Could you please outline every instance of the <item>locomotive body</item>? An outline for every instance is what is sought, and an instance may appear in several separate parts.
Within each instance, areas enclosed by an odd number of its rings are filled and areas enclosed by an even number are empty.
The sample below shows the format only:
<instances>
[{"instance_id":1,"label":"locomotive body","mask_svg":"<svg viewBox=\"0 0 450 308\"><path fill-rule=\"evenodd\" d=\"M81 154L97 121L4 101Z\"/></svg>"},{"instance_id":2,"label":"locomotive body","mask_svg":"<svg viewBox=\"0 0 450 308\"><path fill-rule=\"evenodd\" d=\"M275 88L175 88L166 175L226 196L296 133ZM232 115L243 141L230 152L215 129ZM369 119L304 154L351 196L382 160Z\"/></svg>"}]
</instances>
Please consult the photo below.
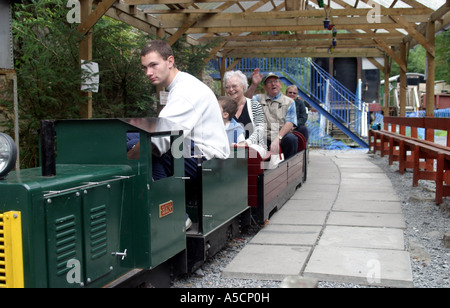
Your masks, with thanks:
<instances>
[{"instance_id":1,"label":"locomotive body","mask_svg":"<svg viewBox=\"0 0 450 308\"><path fill-rule=\"evenodd\" d=\"M103 286L134 269L147 269L154 268L186 249L185 234L184 183L175 177L184 177L184 164L176 159L174 166L174 176L154 183L151 179L151 156L150 137L170 136L174 140L182 137L182 130L168 130L163 127L169 124L155 119L141 119L148 127L137 128L125 120L96 120L54 121L56 142L55 174L43 176L41 167L11 172L5 180L0 181L0 212L21 211L22 220L24 287L64 287ZM128 160L126 154L126 134L130 131L139 132L143 141L141 149L141 160ZM166 211L163 216L159 211Z\"/></svg>"}]
</instances>

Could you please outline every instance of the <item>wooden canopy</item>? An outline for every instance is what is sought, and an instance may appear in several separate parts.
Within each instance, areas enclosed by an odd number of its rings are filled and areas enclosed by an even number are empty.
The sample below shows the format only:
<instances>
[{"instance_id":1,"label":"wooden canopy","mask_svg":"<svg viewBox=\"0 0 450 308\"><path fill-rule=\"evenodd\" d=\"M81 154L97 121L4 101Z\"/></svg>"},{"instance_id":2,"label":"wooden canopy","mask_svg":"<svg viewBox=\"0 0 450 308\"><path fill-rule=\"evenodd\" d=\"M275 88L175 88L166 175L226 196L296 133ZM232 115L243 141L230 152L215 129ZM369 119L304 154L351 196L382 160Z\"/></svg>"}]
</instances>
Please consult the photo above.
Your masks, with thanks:
<instances>
[{"instance_id":1,"label":"wooden canopy","mask_svg":"<svg viewBox=\"0 0 450 308\"><path fill-rule=\"evenodd\" d=\"M101 0L81 0L81 23L77 29L88 37L80 47L80 59L90 60L91 49L89 41L90 30L103 15L122 21L136 28L161 38L167 38L171 45L186 33L188 43L197 44L213 40L218 40L218 46L210 51L211 57L230 58L267 57L360 57L367 58L389 77L390 64L392 60L399 64L402 72L406 74L407 66L408 50L418 44L422 45L428 53L428 72L434 76L434 63L435 51L434 39L435 33L447 28L450 23L450 0L241 0ZM326 30L323 22L327 19L331 25ZM434 87L434 77L429 86ZM336 44L333 48L333 38Z\"/></svg>"},{"instance_id":2,"label":"wooden canopy","mask_svg":"<svg viewBox=\"0 0 450 308\"><path fill-rule=\"evenodd\" d=\"M395 52L399 51L402 44L408 44L411 48L418 43L434 54L434 48L426 38L427 22L433 22L437 32L450 23L450 0L279 0L250 0L246 1L200 0L103 0L96 5L92 15L81 24L79 30L86 33L102 15L106 15L129 24L148 33L163 37L168 37L172 44L184 34L188 35L189 43L194 44L206 41L219 39L220 45L213 52L221 56L237 58L254 57L382 57L386 54L393 56ZM327 17L331 25L335 25L337 46L331 55L333 31L324 29L324 21ZM322 9L318 6L320 2L325 2ZM93 0L81 0L82 4Z\"/></svg>"}]
</instances>

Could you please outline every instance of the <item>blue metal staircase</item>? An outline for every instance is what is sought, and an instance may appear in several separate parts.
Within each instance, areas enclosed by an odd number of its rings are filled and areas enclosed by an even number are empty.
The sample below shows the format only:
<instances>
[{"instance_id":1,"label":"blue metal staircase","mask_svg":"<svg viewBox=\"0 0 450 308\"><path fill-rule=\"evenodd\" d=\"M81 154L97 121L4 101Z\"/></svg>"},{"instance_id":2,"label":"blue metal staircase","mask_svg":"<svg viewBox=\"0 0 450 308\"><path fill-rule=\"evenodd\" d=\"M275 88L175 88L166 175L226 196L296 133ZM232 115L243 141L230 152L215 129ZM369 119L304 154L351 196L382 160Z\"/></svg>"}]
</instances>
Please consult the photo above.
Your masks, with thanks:
<instances>
[{"instance_id":1,"label":"blue metal staircase","mask_svg":"<svg viewBox=\"0 0 450 308\"><path fill-rule=\"evenodd\" d=\"M233 70L240 70L249 77L255 68L259 68L262 75L271 72L275 73L280 77L281 81L288 85L296 85L299 90L299 95L313 107L323 116L337 127L361 147L368 148L367 137L367 105L309 58L246 58L241 60L233 68ZM209 69L213 78L219 79L218 72L218 61L212 60L209 65ZM227 67L236 62L235 59L227 59Z\"/></svg>"}]
</instances>

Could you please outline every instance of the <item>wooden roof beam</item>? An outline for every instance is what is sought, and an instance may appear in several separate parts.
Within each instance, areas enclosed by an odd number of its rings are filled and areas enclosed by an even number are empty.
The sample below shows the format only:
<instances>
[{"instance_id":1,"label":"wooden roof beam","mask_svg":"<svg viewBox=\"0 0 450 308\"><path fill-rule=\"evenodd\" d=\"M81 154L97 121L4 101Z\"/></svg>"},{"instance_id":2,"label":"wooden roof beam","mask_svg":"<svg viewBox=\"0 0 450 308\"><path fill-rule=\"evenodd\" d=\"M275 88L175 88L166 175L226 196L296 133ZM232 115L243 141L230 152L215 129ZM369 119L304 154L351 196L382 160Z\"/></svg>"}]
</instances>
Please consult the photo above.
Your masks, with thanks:
<instances>
[{"instance_id":1,"label":"wooden roof beam","mask_svg":"<svg viewBox=\"0 0 450 308\"><path fill-rule=\"evenodd\" d=\"M80 23L80 24L77 29L78 31L84 35L86 35L90 30L107 11L117 0L104 0L98 4L94 11L92 11L84 22Z\"/></svg>"},{"instance_id":2,"label":"wooden roof beam","mask_svg":"<svg viewBox=\"0 0 450 308\"><path fill-rule=\"evenodd\" d=\"M311 47L330 47L331 37L322 39L306 40L307 39L300 40L278 41L265 41L257 42L259 41L247 42L228 42L224 44L224 48L232 49L237 48L282 48ZM338 46L355 47L377 47L379 46L377 42L370 38L367 38L358 40L350 39L338 39ZM384 39L383 41L390 46L395 46L399 44L398 40L394 39Z\"/></svg>"},{"instance_id":3,"label":"wooden roof beam","mask_svg":"<svg viewBox=\"0 0 450 308\"><path fill-rule=\"evenodd\" d=\"M191 21L187 21L182 27L178 28L178 29L173 35L169 37L168 41L167 41L170 46L172 46L182 35L186 33L186 32L192 25L196 23L196 21L194 20L189 20Z\"/></svg>"},{"instance_id":4,"label":"wooden roof beam","mask_svg":"<svg viewBox=\"0 0 450 308\"><path fill-rule=\"evenodd\" d=\"M254 6L258 6L254 9L250 8L245 12L233 13L221 13L213 18L217 20L234 20L238 19L242 20L263 19L293 19L306 17L310 18L315 17L320 18L324 18L327 14L322 10L285 11L276 10L265 12L254 12L255 9L259 7L265 4L269 0L265 0ZM428 18L433 11L427 8L418 9L406 8L381 8L381 14L385 16L397 15L406 16L421 16L422 21L426 17ZM372 9L357 9L352 8L348 9L331 9L330 18L339 17L347 17L352 18L356 16L367 18L366 17ZM182 19L183 17L177 15L190 14L195 14L195 11L191 10L187 11L182 10L170 12L166 10L161 10L162 14L158 17L162 20ZM198 14L205 14L200 10ZM156 14L157 10L151 10ZM221 10L220 8L215 10Z\"/></svg>"},{"instance_id":5,"label":"wooden roof beam","mask_svg":"<svg viewBox=\"0 0 450 308\"><path fill-rule=\"evenodd\" d=\"M228 53L227 52L227 57L234 58L243 58L276 57L367 57L371 57L376 58L383 57L384 53L374 48L336 48L334 52L331 54L328 48L303 48L295 49L292 48L288 49L274 49L246 50L234 50Z\"/></svg>"},{"instance_id":6,"label":"wooden roof beam","mask_svg":"<svg viewBox=\"0 0 450 308\"><path fill-rule=\"evenodd\" d=\"M300 34L296 33L296 34L268 35L259 35L257 34L253 35L241 36L232 34L228 36L216 36L204 37L199 39L200 42L204 42L216 40L232 42L241 42L264 41L286 41L305 40L328 39L332 39L332 34L320 34L312 33ZM354 39L373 38L388 39L388 38L397 40L400 42L404 35L404 34L398 32L392 33L359 33L355 32L353 33L339 33L338 36L339 39Z\"/></svg>"},{"instance_id":7,"label":"wooden roof beam","mask_svg":"<svg viewBox=\"0 0 450 308\"><path fill-rule=\"evenodd\" d=\"M391 48L385 41L378 39L374 39L382 50L383 50L399 65L402 70L406 72L407 70L407 65L406 61L405 61L395 53L395 51L391 49Z\"/></svg>"},{"instance_id":8,"label":"wooden roof beam","mask_svg":"<svg viewBox=\"0 0 450 308\"><path fill-rule=\"evenodd\" d=\"M215 19L213 15L209 18L198 18L196 23L191 30L195 30L197 28L219 28L228 29L230 30L216 31L213 32L221 33L236 32L233 28L250 28L285 27L301 28L314 27L316 28L310 30L323 30L323 20L319 18L297 19L293 19L275 18L262 21L258 19L247 20L243 19L233 19L227 20L219 19ZM369 29L391 29L402 28L389 17L382 17L380 23L369 24L365 17L354 17L352 18L344 18L334 19L334 24L336 24L340 30ZM161 28L179 28L187 21L186 18L181 20L161 20ZM429 19L427 18L428 17L412 16L409 22L421 22ZM272 32L277 30L268 30ZM243 33L247 31L239 31Z\"/></svg>"},{"instance_id":9,"label":"wooden roof beam","mask_svg":"<svg viewBox=\"0 0 450 308\"><path fill-rule=\"evenodd\" d=\"M208 26L195 24L197 25L186 32L190 34L217 33L242 32L252 32L295 31L318 31L323 30L323 25L318 24L316 25L291 25L287 24L281 25L273 25L251 26L252 25L242 26L238 25L225 27L214 27L211 25ZM366 31L370 31L376 29L395 30L399 26L395 24L379 24L375 26L364 23L362 24L352 24L348 26L348 29L357 29ZM341 24L339 29L346 29Z\"/></svg>"},{"instance_id":10,"label":"wooden roof beam","mask_svg":"<svg viewBox=\"0 0 450 308\"><path fill-rule=\"evenodd\" d=\"M366 58L376 67L382 72L386 71L385 70L385 67L379 62L375 59L376 58L371 57Z\"/></svg>"},{"instance_id":11,"label":"wooden roof beam","mask_svg":"<svg viewBox=\"0 0 450 308\"><path fill-rule=\"evenodd\" d=\"M419 43L432 55L434 56L435 54L435 50L434 46L432 46L425 36L424 36L418 31L416 29L415 25L409 23L401 16L391 16L392 19L400 25Z\"/></svg>"}]
</instances>

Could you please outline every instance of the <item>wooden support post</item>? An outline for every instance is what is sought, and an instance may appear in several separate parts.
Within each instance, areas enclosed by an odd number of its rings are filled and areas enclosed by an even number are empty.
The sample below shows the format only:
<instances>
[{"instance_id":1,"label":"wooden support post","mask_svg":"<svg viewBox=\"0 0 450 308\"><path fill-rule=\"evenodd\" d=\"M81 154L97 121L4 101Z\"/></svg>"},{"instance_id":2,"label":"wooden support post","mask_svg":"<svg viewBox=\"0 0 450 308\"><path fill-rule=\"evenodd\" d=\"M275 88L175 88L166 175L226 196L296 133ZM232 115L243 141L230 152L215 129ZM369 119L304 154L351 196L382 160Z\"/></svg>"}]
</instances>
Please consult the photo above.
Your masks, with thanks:
<instances>
[{"instance_id":1,"label":"wooden support post","mask_svg":"<svg viewBox=\"0 0 450 308\"><path fill-rule=\"evenodd\" d=\"M159 116L159 114L164 107L161 103L160 99L161 95L161 92L165 91L165 88L161 85L156 85L156 90L155 88L157 100L157 111L157 116ZM163 28L158 28L157 31L157 38L160 39L164 39L165 35L165 32Z\"/></svg>"},{"instance_id":2,"label":"wooden support post","mask_svg":"<svg viewBox=\"0 0 450 308\"><path fill-rule=\"evenodd\" d=\"M390 104L390 86L389 81L391 68L389 55L388 57L387 53L385 56L384 71L385 76L384 99L384 116L389 116Z\"/></svg>"},{"instance_id":3,"label":"wooden support post","mask_svg":"<svg viewBox=\"0 0 450 308\"><path fill-rule=\"evenodd\" d=\"M435 93L434 89L435 83L435 55L427 51L427 69L426 92L426 117L434 117L434 112L435 106L434 102L435 98ZM429 45L431 45L434 51L435 43L435 21L429 21L427 31L427 38Z\"/></svg>"},{"instance_id":4,"label":"wooden support post","mask_svg":"<svg viewBox=\"0 0 450 308\"><path fill-rule=\"evenodd\" d=\"M400 105L399 116L405 116L406 114L406 103L407 77L406 75L407 71L407 53L406 46L403 42L401 45L400 54L401 59L403 63L406 63L406 67L400 69Z\"/></svg>"},{"instance_id":5,"label":"wooden support post","mask_svg":"<svg viewBox=\"0 0 450 308\"><path fill-rule=\"evenodd\" d=\"M82 60L88 61L92 61L92 35L91 31L86 33L83 39L79 44L79 54L80 66ZM80 107L80 115L84 118L92 118L92 92L85 92L81 91L81 96L86 98L87 104L82 104ZM92 0L80 0L81 10L81 21L82 23L86 21L92 11Z\"/></svg>"},{"instance_id":6,"label":"wooden support post","mask_svg":"<svg viewBox=\"0 0 450 308\"><path fill-rule=\"evenodd\" d=\"M226 71L226 58L224 55L221 59L220 68L219 66L220 72L220 76L222 81L223 81L224 80L224 76ZM221 82L221 95L224 96L225 94L225 89L223 83L224 82Z\"/></svg>"}]
</instances>

